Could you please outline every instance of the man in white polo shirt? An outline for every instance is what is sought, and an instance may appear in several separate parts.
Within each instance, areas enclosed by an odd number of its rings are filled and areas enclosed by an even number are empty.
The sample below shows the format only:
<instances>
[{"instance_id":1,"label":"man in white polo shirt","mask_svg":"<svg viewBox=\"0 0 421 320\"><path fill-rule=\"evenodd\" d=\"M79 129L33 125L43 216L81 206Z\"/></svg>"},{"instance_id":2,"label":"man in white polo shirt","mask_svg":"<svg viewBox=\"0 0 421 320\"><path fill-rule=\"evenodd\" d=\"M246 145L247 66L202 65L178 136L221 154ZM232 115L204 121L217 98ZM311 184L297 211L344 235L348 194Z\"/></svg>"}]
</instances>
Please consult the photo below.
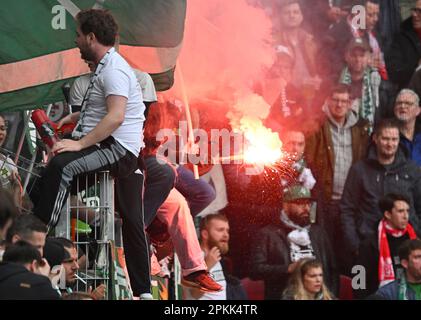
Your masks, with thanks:
<instances>
[{"instance_id":1,"label":"man in white polo shirt","mask_svg":"<svg viewBox=\"0 0 421 320\"><path fill-rule=\"evenodd\" d=\"M96 68L82 102L81 110L62 119L60 125L72 122L77 123L72 140L66 139L57 142L51 150L55 155L49 163L39 183L39 189L42 199L36 203L34 213L51 228L57 224L61 210L67 198L73 178L79 175L102 170L110 170L116 179L115 192L119 209L123 219L123 239L127 265L134 296L150 296L149 255L144 229L142 200L139 196L142 192L143 175L134 173L138 168L137 159L143 144L142 133L145 109L139 84L133 71L126 61L114 49L118 27L113 17L107 11L91 9L79 12L76 17L77 27L76 43L84 60L93 62Z\"/></svg>"},{"instance_id":2,"label":"man in white polo shirt","mask_svg":"<svg viewBox=\"0 0 421 320\"><path fill-rule=\"evenodd\" d=\"M198 286L195 288L185 279L181 280L184 285L185 299L190 300L247 300L247 295L239 280L231 275L224 269L223 258L229 251L229 222L225 215L218 213L206 215L200 222L200 243L208 270L214 281L223 288L218 292L207 290Z\"/></svg>"}]
</instances>

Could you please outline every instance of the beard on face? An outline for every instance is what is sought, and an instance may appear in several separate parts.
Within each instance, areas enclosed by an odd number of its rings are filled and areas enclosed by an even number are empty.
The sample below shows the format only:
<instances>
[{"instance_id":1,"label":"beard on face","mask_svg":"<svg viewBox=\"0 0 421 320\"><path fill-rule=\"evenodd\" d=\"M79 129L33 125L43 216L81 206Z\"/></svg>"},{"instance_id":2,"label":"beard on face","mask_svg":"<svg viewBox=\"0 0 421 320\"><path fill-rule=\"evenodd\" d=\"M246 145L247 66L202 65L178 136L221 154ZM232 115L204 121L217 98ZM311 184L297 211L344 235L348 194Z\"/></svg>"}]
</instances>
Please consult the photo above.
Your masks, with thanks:
<instances>
[{"instance_id":1,"label":"beard on face","mask_svg":"<svg viewBox=\"0 0 421 320\"><path fill-rule=\"evenodd\" d=\"M220 242L213 239L209 239L208 242L209 249L210 248L216 247L220 250L221 254L222 255L223 255L227 254L229 250L229 246L228 242Z\"/></svg>"},{"instance_id":2,"label":"beard on face","mask_svg":"<svg viewBox=\"0 0 421 320\"><path fill-rule=\"evenodd\" d=\"M94 61L95 58L93 53L89 50L90 49L86 47L84 48L79 48L81 54L81 58L86 61Z\"/></svg>"},{"instance_id":3,"label":"beard on face","mask_svg":"<svg viewBox=\"0 0 421 320\"><path fill-rule=\"evenodd\" d=\"M289 213L288 216L291 221L297 225L301 226L302 227L308 226L310 223L310 219L309 214L307 215L298 215Z\"/></svg>"},{"instance_id":4,"label":"beard on face","mask_svg":"<svg viewBox=\"0 0 421 320\"><path fill-rule=\"evenodd\" d=\"M395 116L396 120L400 127L404 126L408 120L409 120L411 116L408 114L403 115L397 114Z\"/></svg>"},{"instance_id":5,"label":"beard on face","mask_svg":"<svg viewBox=\"0 0 421 320\"><path fill-rule=\"evenodd\" d=\"M66 279L66 285L70 287L74 285L76 283L77 279L74 274L70 279Z\"/></svg>"}]
</instances>

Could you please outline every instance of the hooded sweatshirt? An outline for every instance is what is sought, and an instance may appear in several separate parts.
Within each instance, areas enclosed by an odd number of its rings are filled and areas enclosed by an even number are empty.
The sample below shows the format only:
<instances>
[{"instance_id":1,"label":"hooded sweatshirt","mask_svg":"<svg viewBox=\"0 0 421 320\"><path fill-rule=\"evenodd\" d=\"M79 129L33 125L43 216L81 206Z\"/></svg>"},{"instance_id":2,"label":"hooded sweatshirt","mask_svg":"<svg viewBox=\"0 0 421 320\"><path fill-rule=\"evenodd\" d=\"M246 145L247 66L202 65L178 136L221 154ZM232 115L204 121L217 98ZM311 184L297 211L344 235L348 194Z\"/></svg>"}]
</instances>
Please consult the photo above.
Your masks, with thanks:
<instances>
[{"instance_id":1,"label":"hooded sweatshirt","mask_svg":"<svg viewBox=\"0 0 421 320\"><path fill-rule=\"evenodd\" d=\"M339 128L333 124L329 118L326 119L319 130L311 136L306 139L305 158L309 167L314 174L317 182L317 188L321 193L322 198L326 201L334 199L339 199L342 192L344 182L340 180L345 179L349 165L346 161L350 161L353 164L359 160L366 156L367 149L369 124L367 120L359 119L354 124L355 118L355 114L348 116L345 128ZM351 142L352 155L348 155L345 146ZM336 168L336 161L340 161L340 169ZM346 137L348 131L352 138ZM334 189L334 177L335 179L335 192ZM323 108L326 110L327 106Z\"/></svg>"},{"instance_id":2,"label":"hooded sweatshirt","mask_svg":"<svg viewBox=\"0 0 421 320\"><path fill-rule=\"evenodd\" d=\"M55 300L60 298L57 292L53 289L50 281L47 277L33 273L28 270L22 265L15 263L0 263L0 300Z\"/></svg>"},{"instance_id":3,"label":"hooded sweatshirt","mask_svg":"<svg viewBox=\"0 0 421 320\"><path fill-rule=\"evenodd\" d=\"M352 134L351 129L358 121L357 115L352 111L347 113L344 125L342 126L335 121L327 105L325 103L323 110L327 116L333 145L334 161L333 187L332 200L340 200L342 195L343 190L348 172L352 164L353 155L352 146Z\"/></svg>"}]
</instances>

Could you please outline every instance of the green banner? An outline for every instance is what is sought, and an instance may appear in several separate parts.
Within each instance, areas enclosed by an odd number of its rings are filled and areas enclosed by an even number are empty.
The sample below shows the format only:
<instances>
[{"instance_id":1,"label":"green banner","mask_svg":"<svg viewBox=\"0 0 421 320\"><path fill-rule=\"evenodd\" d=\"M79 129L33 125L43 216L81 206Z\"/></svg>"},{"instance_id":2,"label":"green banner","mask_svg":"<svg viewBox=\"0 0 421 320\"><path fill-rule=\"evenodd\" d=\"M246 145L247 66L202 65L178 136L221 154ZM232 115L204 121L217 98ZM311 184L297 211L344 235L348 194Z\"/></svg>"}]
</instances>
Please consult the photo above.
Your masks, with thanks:
<instances>
[{"instance_id":1,"label":"green banner","mask_svg":"<svg viewBox=\"0 0 421 320\"><path fill-rule=\"evenodd\" d=\"M39 0L35 1L23 0L2 0L0 9L0 112L8 110L14 111L32 109L36 105L42 105L63 100L61 86L88 71L86 66L80 58L80 54L75 45L75 32L76 28L74 17L80 10L100 7L110 10L119 25L120 44L140 48L173 48L179 45L183 38L186 9L186 0ZM159 88L164 90L171 87L173 79L172 75L175 64L176 55L173 63L161 70L147 71L156 73L161 71L163 76L159 77L159 82L165 79L166 83L158 82ZM138 54L132 57L128 54L132 61L143 61L142 56Z\"/></svg>"},{"instance_id":2,"label":"green banner","mask_svg":"<svg viewBox=\"0 0 421 320\"><path fill-rule=\"evenodd\" d=\"M73 79L66 79L46 84L6 93L0 95L0 112L9 111L18 111L35 109L42 105L44 105L64 100L64 97L61 88L66 82L73 83Z\"/></svg>"},{"instance_id":3,"label":"green banner","mask_svg":"<svg viewBox=\"0 0 421 320\"><path fill-rule=\"evenodd\" d=\"M75 20L67 10L60 11L60 2L56 0L2 0L0 10L0 64L4 64L23 60L69 49L75 48ZM186 10L186 0L131 0L111 1L103 2L103 7L111 11L119 24L120 30L121 44L148 47L175 47L182 41L183 35ZM85 9L92 8L96 0L74 0L69 2L73 3L78 9ZM65 12L65 19L61 19L61 12Z\"/></svg>"}]
</instances>

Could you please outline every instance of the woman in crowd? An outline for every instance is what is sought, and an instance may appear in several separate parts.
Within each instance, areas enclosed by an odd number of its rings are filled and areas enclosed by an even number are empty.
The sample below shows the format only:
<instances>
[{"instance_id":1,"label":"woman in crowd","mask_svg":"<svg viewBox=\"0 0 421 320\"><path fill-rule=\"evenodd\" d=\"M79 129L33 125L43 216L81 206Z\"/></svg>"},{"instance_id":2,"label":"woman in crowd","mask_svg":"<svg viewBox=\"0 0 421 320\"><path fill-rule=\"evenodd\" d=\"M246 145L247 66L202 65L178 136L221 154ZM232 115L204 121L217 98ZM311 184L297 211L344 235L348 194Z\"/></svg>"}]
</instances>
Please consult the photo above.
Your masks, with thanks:
<instances>
[{"instance_id":1,"label":"woman in crowd","mask_svg":"<svg viewBox=\"0 0 421 320\"><path fill-rule=\"evenodd\" d=\"M313 258L306 258L299 261L292 275L291 276L289 284L287 288L284 292L283 299L286 300L333 300L334 298L324 283L323 276L322 264Z\"/></svg>"}]
</instances>

